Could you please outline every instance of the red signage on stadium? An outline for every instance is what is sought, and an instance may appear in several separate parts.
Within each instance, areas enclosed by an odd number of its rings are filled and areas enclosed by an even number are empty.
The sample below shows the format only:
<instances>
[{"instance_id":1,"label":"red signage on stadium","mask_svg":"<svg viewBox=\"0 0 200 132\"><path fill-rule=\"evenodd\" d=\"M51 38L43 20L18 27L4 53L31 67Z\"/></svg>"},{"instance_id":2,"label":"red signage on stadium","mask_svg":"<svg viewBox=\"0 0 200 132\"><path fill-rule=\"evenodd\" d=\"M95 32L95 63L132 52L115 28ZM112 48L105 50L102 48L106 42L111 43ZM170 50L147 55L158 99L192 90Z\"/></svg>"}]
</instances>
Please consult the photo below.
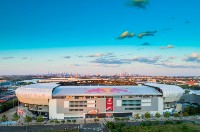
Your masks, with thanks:
<instances>
[{"instance_id":1,"label":"red signage on stadium","mask_svg":"<svg viewBox=\"0 0 200 132\"><path fill-rule=\"evenodd\" d=\"M111 98L106 98L106 111L113 111L113 98L109 97Z\"/></svg>"}]
</instances>

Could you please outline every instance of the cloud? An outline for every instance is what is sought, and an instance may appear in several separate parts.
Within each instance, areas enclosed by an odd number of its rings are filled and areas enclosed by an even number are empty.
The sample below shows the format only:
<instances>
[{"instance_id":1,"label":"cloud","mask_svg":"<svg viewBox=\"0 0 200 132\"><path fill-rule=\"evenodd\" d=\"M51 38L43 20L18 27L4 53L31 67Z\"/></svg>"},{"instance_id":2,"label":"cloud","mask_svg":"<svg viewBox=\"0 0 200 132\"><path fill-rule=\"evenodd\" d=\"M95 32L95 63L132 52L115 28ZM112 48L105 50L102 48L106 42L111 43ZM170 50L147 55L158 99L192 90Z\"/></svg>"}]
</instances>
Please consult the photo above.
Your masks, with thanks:
<instances>
[{"instance_id":1,"label":"cloud","mask_svg":"<svg viewBox=\"0 0 200 132\"><path fill-rule=\"evenodd\" d=\"M126 64L131 63L129 61L121 59L113 58L99 58L97 59L89 62L95 63L104 64Z\"/></svg>"},{"instance_id":2,"label":"cloud","mask_svg":"<svg viewBox=\"0 0 200 132\"><path fill-rule=\"evenodd\" d=\"M160 59L160 57L156 56L157 57L150 58L146 57L142 57L134 58L133 61L140 62L140 63L153 64L157 63Z\"/></svg>"},{"instance_id":3,"label":"cloud","mask_svg":"<svg viewBox=\"0 0 200 132\"><path fill-rule=\"evenodd\" d=\"M125 59L111 58L113 57L109 58L99 58L95 60L91 61L92 63L107 64L118 64L116 65L124 64L129 64L133 62L137 62L149 64L153 64L158 62L161 58L161 56L156 56L152 58L144 57L139 57L131 59Z\"/></svg>"},{"instance_id":4,"label":"cloud","mask_svg":"<svg viewBox=\"0 0 200 132\"><path fill-rule=\"evenodd\" d=\"M15 57L10 57L12 56L8 57L4 57L1 59L13 59Z\"/></svg>"},{"instance_id":5,"label":"cloud","mask_svg":"<svg viewBox=\"0 0 200 132\"><path fill-rule=\"evenodd\" d=\"M188 62L195 62L200 63L200 54L196 53L193 53L190 55L185 59L184 60Z\"/></svg>"},{"instance_id":6,"label":"cloud","mask_svg":"<svg viewBox=\"0 0 200 132\"><path fill-rule=\"evenodd\" d=\"M129 0L127 4L133 7L135 7L145 9L148 3L148 0Z\"/></svg>"},{"instance_id":7,"label":"cloud","mask_svg":"<svg viewBox=\"0 0 200 132\"><path fill-rule=\"evenodd\" d=\"M150 46L151 44L147 42L146 42L140 45L144 46Z\"/></svg>"},{"instance_id":8,"label":"cloud","mask_svg":"<svg viewBox=\"0 0 200 132\"><path fill-rule=\"evenodd\" d=\"M166 46L161 46L160 49L169 49L174 48L176 47L172 45L168 45Z\"/></svg>"},{"instance_id":9,"label":"cloud","mask_svg":"<svg viewBox=\"0 0 200 132\"><path fill-rule=\"evenodd\" d=\"M170 56L172 57L168 57L168 59L176 59L178 57L174 56Z\"/></svg>"},{"instance_id":10,"label":"cloud","mask_svg":"<svg viewBox=\"0 0 200 132\"><path fill-rule=\"evenodd\" d=\"M84 65L76 64L70 64L67 66L72 67L77 67L82 66Z\"/></svg>"},{"instance_id":11,"label":"cloud","mask_svg":"<svg viewBox=\"0 0 200 132\"><path fill-rule=\"evenodd\" d=\"M168 62L166 62L164 63L155 64L158 65L171 68L200 68L200 66L190 65L184 64L180 64Z\"/></svg>"},{"instance_id":12,"label":"cloud","mask_svg":"<svg viewBox=\"0 0 200 132\"><path fill-rule=\"evenodd\" d=\"M130 64L134 62L144 63L145 64L149 64L157 66L161 66L171 68L200 68L200 66L194 65L182 64L174 63L169 60L162 60L163 57L161 56L155 56L151 58L149 57L138 57L130 59L126 59L112 58L98 58L92 61L89 62L95 63L97 64L93 64L93 66L97 66L110 67L118 67L123 64ZM196 58L196 56L200 57L200 54L196 55L192 55L195 56ZM173 58L175 58L174 56ZM200 63L200 60L199 61Z\"/></svg>"},{"instance_id":13,"label":"cloud","mask_svg":"<svg viewBox=\"0 0 200 132\"><path fill-rule=\"evenodd\" d=\"M71 56L64 56L65 59L67 59L71 58Z\"/></svg>"},{"instance_id":14,"label":"cloud","mask_svg":"<svg viewBox=\"0 0 200 132\"><path fill-rule=\"evenodd\" d=\"M97 54L90 55L87 57L99 57L104 56L104 54L97 53Z\"/></svg>"},{"instance_id":15,"label":"cloud","mask_svg":"<svg viewBox=\"0 0 200 132\"><path fill-rule=\"evenodd\" d=\"M118 38L118 39L131 38L135 36L135 33L130 33L129 31L125 31L122 33L121 34Z\"/></svg>"},{"instance_id":16,"label":"cloud","mask_svg":"<svg viewBox=\"0 0 200 132\"><path fill-rule=\"evenodd\" d=\"M89 55L86 57L99 57L108 56L112 56L114 54L112 53L108 53L104 54L102 53L98 53L96 54Z\"/></svg>"},{"instance_id":17,"label":"cloud","mask_svg":"<svg viewBox=\"0 0 200 132\"><path fill-rule=\"evenodd\" d=\"M83 58L85 56L80 55L76 56L79 58Z\"/></svg>"},{"instance_id":18,"label":"cloud","mask_svg":"<svg viewBox=\"0 0 200 132\"><path fill-rule=\"evenodd\" d=\"M157 33L156 29L155 31L150 31L142 32L138 34L138 38L142 39L144 36L155 36L155 33Z\"/></svg>"},{"instance_id":19,"label":"cloud","mask_svg":"<svg viewBox=\"0 0 200 132\"><path fill-rule=\"evenodd\" d=\"M107 67L119 67L121 65L117 64L93 64L92 66Z\"/></svg>"}]
</instances>

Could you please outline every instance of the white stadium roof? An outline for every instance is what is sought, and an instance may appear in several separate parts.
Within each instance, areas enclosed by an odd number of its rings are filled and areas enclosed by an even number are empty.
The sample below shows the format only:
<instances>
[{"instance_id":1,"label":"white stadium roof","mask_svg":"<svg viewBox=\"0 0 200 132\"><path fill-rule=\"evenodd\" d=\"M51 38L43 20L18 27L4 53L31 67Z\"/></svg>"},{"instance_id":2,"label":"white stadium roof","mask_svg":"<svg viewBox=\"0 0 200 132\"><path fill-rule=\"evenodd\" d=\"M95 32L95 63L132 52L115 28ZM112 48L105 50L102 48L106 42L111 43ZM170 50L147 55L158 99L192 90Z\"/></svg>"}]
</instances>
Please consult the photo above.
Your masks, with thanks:
<instances>
[{"instance_id":1,"label":"white stadium roof","mask_svg":"<svg viewBox=\"0 0 200 132\"><path fill-rule=\"evenodd\" d=\"M182 95L184 91L183 89L177 86L173 85L169 85L152 83L148 83L143 86L60 86L59 84L53 83L40 83L36 84L33 84L20 87L16 89L16 95L20 102L31 104L48 105L48 100L53 98L51 97L66 96L98 96L110 96L131 95L161 95L165 98L164 99L165 102L169 102L178 101Z\"/></svg>"},{"instance_id":2,"label":"white stadium roof","mask_svg":"<svg viewBox=\"0 0 200 132\"><path fill-rule=\"evenodd\" d=\"M72 95L76 96L81 95L79 96L88 95L98 95L102 96L107 95L163 95L160 92L153 88L146 86L58 86L53 92L53 96L61 96Z\"/></svg>"},{"instance_id":3,"label":"white stadium roof","mask_svg":"<svg viewBox=\"0 0 200 132\"><path fill-rule=\"evenodd\" d=\"M147 83L144 85L153 87L157 88L161 90L163 94L163 98L164 97L168 98L168 100L175 99L176 101L181 97L184 92L184 91L181 87L174 85L159 84L155 83Z\"/></svg>"},{"instance_id":4,"label":"white stadium roof","mask_svg":"<svg viewBox=\"0 0 200 132\"><path fill-rule=\"evenodd\" d=\"M33 84L24 86L17 88L15 92L16 92L16 95L18 99L22 102L32 104L46 104L47 106L48 102L48 99L51 99L52 97L52 93L53 89L57 87L58 85L59 87L59 84L53 83L39 83L37 84Z\"/></svg>"}]
</instances>

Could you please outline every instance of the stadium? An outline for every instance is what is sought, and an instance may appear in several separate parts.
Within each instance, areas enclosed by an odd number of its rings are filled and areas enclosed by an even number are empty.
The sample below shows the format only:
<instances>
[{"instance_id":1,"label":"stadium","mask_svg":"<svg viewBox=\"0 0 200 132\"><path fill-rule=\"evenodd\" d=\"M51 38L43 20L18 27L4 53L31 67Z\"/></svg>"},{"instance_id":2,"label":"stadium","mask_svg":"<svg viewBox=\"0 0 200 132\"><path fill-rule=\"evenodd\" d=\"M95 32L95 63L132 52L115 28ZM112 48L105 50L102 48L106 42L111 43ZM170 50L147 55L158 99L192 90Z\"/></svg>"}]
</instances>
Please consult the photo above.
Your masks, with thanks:
<instances>
[{"instance_id":1,"label":"stadium","mask_svg":"<svg viewBox=\"0 0 200 132\"><path fill-rule=\"evenodd\" d=\"M183 94L184 90L178 86L152 83L147 83L142 85L136 86L61 86L60 84L52 83L38 83L20 87L16 89L16 95L21 104L27 107L30 111L48 115L48 119L57 119L80 118L93 118L120 117L124 117L133 116L137 113L141 115L147 112L154 116L157 112L161 114L166 111L172 111L176 109L177 102Z\"/></svg>"}]
</instances>

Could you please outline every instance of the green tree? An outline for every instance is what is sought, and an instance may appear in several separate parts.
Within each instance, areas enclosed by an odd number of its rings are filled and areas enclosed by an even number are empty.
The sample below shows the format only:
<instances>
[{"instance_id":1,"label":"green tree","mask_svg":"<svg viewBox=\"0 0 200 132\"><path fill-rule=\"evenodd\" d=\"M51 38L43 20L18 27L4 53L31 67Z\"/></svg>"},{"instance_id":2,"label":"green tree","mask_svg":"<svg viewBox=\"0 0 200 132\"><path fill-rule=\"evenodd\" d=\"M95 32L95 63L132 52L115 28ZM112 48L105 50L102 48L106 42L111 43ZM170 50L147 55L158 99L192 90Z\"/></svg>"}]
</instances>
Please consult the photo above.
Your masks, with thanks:
<instances>
[{"instance_id":1,"label":"green tree","mask_svg":"<svg viewBox=\"0 0 200 132\"><path fill-rule=\"evenodd\" d=\"M187 112L183 112L183 116L186 117L188 116L188 113Z\"/></svg>"},{"instance_id":2,"label":"green tree","mask_svg":"<svg viewBox=\"0 0 200 132\"><path fill-rule=\"evenodd\" d=\"M133 116L137 119L140 119L140 115L137 113Z\"/></svg>"},{"instance_id":3,"label":"green tree","mask_svg":"<svg viewBox=\"0 0 200 132\"><path fill-rule=\"evenodd\" d=\"M4 122L8 121L8 117L7 119L6 115L3 115L1 121Z\"/></svg>"},{"instance_id":4,"label":"green tree","mask_svg":"<svg viewBox=\"0 0 200 132\"><path fill-rule=\"evenodd\" d=\"M174 113L173 116L175 117L179 117L181 115L178 113Z\"/></svg>"},{"instance_id":5,"label":"green tree","mask_svg":"<svg viewBox=\"0 0 200 132\"><path fill-rule=\"evenodd\" d=\"M127 117L123 119L126 121L127 121L131 120Z\"/></svg>"},{"instance_id":6,"label":"green tree","mask_svg":"<svg viewBox=\"0 0 200 132\"><path fill-rule=\"evenodd\" d=\"M121 120L119 119L121 118L116 117L114 118L116 122Z\"/></svg>"},{"instance_id":7,"label":"green tree","mask_svg":"<svg viewBox=\"0 0 200 132\"><path fill-rule=\"evenodd\" d=\"M43 122L44 120L40 114L38 117L37 115L37 122Z\"/></svg>"},{"instance_id":8,"label":"green tree","mask_svg":"<svg viewBox=\"0 0 200 132\"><path fill-rule=\"evenodd\" d=\"M17 121L20 117L17 113L17 111L13 116L12 120L15 121Z\"/></svg>"},{"instance_id":9,"label":"green tree","mask_svg":"<svg viewBox=\"0 0 200 132\"><path fill-rule=\"evenodd\" d=\"M63 120L60 122L64 124L65 122L65 120Z\"/></svg>"},{"instance_id":10,"label":"green tree","mask_svg":"<svg viewBox=\"0 0 200 132\"><path fill-rule=\"evenodd\" d=\"M74 118L72 121L75 125L76 121ZM96 120L99 121L99 119Z\"/></svg>"},{"instance_id":11,"label":"green tree","mask_svg":"<svg viewBox=\"0 0 200 132\"><path fill-rule=\"evenodd\" d=\"M68 123L70 123L72 121L68 119L67 122Z\"/></svg>"},{"instance_id":12,"label":"green tree","mask_svg":"<svg viewBox=\"0 0 200 132\"><path fill-rule=\"evenodd\" d=\"M95 122L99 121L99 119L97 118L95 118L94 121Z\"/></svg>"},{"instance_id":13,"label":"green tree","mask_svg":"<svg viewBox=\"0 0 200 132\"><path fill-rule=\"evenodd\" d=\"M144 115L145 118L148 119L150 118L150 113L148 112L147 111Z\"/></svg>"},{"instance_id":14,"label":"green tree","mask_svg":"<svg viewBox=\"0 0 200 132\"><path fill-rule=\"evenodd\" d=\"M160 113L157 112L155 115L156 118L160 118L161 117Z\"/></svg>"},{"instance_id":15,"label":"green tree","mask_svg":"<svg viewBox=\"0 0 200 132\"><path fill-rule=\"evenodd\" d=\"M164 115L165 118L169 118L170 114L169 112L165 112Z\"/></svg>"},{"instance_id":16,"label":"green tree","mask_svg":"<svg viewBox=\"0 0 200 132\"><path fill-rule=\"evenodd\" d=\"M59 122L56 118L55 123L60 123L60 120Z\"/></svg>"},{"instance_id":17,"label":"green tree","mask_svg":"<svg viewBox=\"0 0 200 132\"><path fill-rule=\"evenodd\" d=\"M32 121L32 117L26 115L25 119L25 123L26 122L28 123Z\"/></svg>"}]
</instances>

